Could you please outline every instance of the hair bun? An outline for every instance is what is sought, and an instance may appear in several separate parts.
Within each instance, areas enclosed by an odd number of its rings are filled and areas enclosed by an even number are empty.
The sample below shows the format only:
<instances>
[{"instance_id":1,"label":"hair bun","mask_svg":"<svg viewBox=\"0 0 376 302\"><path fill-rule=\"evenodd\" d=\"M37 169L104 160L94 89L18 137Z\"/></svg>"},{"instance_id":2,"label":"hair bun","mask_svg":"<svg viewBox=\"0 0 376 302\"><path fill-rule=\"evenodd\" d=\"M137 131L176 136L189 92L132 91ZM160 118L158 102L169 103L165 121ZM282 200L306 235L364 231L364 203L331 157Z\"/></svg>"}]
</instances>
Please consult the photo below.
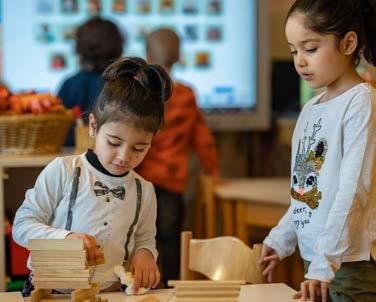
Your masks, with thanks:
<instances>
[{"instance_id":1,"label":"hair bun","mask_svg":"<svg viewBox=\"0 0 376 302\"><path fill-rule=\"evenodd\" d=\"M172 91L172 82L167 72L159 65L148 65L145 60L137 57L130 57L128 58L124 58L114 62L106 68L102 75L103 80L111 82L119 78L124 78L137 81L150 95L162 101L166 101L170 98Z\"/></svg>"}]
</instances>

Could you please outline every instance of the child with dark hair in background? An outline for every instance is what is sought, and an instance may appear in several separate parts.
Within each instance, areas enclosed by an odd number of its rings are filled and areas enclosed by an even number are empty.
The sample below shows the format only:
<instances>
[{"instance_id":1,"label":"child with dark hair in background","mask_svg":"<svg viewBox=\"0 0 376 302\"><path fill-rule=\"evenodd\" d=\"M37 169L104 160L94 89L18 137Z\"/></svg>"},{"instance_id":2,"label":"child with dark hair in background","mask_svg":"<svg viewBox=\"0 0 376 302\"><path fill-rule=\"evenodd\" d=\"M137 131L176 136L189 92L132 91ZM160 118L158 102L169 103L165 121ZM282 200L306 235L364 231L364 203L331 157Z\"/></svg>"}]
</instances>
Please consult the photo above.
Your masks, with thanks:
<instances>
[{"instance_id":1,"label":"child with dark hair in background","mask_svg":"<svg viewBox=\"0 0 376 302\"><path fill-rule=\"evenodd\" d=\"M152 182L155 186L158 206L157 225L157 245L159 249L162 268L162 280L166 286L168 279L179 279L179 267L180 235L184 215L183 206L183 194L186 188L189 168L188 163L189 154L193 150L197 155L206 172L214 176L218 176L218 159L214 139L206 125L203 116L196 103L195 96L191 88L181 83L174 82L173 94L166 104L165 124L153 141L152 147L137 171L146 179ZM180 42L176 33L168 29L159 29L149 34L146 39L146 45L147 59L149 63L162 65L169 74L173 65L179 60Z\"/></svg>"},{"instance_id":2,"label":"child with dark hair in background","mask_svg":"<svg viewBox=\"0 0 376 302\"><path fill-rule=\"evenodd\" d=\"M18 244L26 247L29 239L40 238L73 239L82 238L89 257L88 262L92 264L96 262L98 251L97 244L102 248L106 263L97 267L92 280L100 283L101 289L113 289L118 279L114 272L114 266L123 265L134 274L134 289L137 293L139 287L155 287L159 283L160 275L156 264L157 252L155 245L157 206L154 188L151 182L145 180L132 170L143 160L151 145L152 140L163 122L164 114L164 103L171 95L172 84L167 73L159 65L148 65L144 60L137 58L130 58L114 62L103 73L104 85L93 112L89 116L90 135L95 138L95 148L83 154L57 158L46 167L39 176L34 187L27 191L25 200L16 213L13 229L13 237ZM30 292L30 285L23 294Z\"/></svg>"},{"instance_id":3,"label":"child with dark hair in background","mask_svg":"<svg viewBox=\"0 0 376 302\"><path fill-rule=\"evenodd\" d=\"M79 59L80 71L64 81L58 93L58 97L62 99L64 105L68 108L79 106L83 115L84 122L88 123L88 114L92 109L99 94L104 84L101 75L106 67L121 56L123 49L123 39L119 29L113 22L96 17L87 21L78 27L76 35L76 45L75 50ZM74 146L74 127L71 127L64 145Z\"/></svg>"},{"instance_id":4,"label":"child with dark hair in background","mask_svg":"<svg viewBox=\"0 0 376 302\"><path fill-rule=\"evenodd\" d=\"M376 176L375 158L376 134L376 94L372 86L364 82L355 69L362 55L371 65L376 65L376 4L374 0L298 0L292 5L286 19L285 31L297 72L313 88L325 88L324 92L310 100L303 108L296 125L292 140L291 187L291 205L278 224L265 239L260 262L266 265L264 273L271 280L273 270L279 260L293 253L297 243L304 262L307 280L301 283L301 289L296 298L314 300L320 295L322 301L328 301L327 287L332 301L376 301Z\"/></svg>"}]
</instances>

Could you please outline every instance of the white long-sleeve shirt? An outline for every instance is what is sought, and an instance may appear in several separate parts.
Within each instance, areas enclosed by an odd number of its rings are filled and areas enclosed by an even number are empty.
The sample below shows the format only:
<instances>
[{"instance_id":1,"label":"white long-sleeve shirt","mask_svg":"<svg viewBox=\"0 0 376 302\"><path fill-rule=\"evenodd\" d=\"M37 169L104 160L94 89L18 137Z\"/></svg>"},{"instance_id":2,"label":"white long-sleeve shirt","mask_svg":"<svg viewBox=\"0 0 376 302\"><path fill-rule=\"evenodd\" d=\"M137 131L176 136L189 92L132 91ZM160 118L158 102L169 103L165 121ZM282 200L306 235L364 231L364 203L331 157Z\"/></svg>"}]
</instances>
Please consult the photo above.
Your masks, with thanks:
<instances>
[{"instance_id":1,"label":"white long-sleeve shirt","mask_svg":"<svg viewBox=\"0 0 376 302\"><path fill-rule=\"evenodd\" d=\"M372 87L362 82L340 95L324 103L317 103L322 95L315 97L305 105L298 119L294 132L292 142L291 183L291 205L286 213L264 241L265 244L275 249L281 259L293 253L298 242L301 255L305 260L312 261L305 278L330 282L343 262L369 260L371 255L376 260L376 171L375 167L376 121L376 95Z\"/></svg>"},{"instance_id":2,"label":"white long-sleeve shirt","mask_svg":"<svg viewBox=\"0 0 376 302\"><path fill-rule=\"evenodd\" d=\"M104 246L105 264L96 266L93 281L100 282L103 289L119 279L113 272L114 266L123 264L127 234L134 219L137 205L137 191L135 177L140 180L142 191L141 205L138 221L133 230L128 247L129 254L139 249L144 248L150 250L156 259L158 254L155 245L156 198L153 185L133 171L122 177L109 176L99 171L87 161L87 157L83 154L74 156L60 157L55 159L44 169L37 179L35 186L26 193L25 201L16 213L13 228L13 236L16 242L22 246L27 247L28 239L41 238L63 239L72 231L89 234L95 237L97 243ZM68 208L76 166L81 168L78 189L75 204L72 208L72 216L71 231L65 230L68 214ZM112 192L102 195L96 194L94 190L102 190L104 185L110 189L121 187L125 189L124 200L117 197Z\"/></svg>"}]
</instances>

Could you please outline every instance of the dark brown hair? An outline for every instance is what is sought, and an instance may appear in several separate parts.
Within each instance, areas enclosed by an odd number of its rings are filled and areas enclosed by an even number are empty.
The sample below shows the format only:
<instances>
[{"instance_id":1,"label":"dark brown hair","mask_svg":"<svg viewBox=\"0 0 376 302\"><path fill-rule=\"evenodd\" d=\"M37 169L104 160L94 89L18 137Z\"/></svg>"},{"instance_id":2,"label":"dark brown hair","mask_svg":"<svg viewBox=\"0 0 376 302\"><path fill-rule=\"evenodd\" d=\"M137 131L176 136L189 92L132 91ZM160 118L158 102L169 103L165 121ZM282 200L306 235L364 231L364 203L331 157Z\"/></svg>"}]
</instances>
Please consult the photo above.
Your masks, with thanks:
<instances>
[{"instance_id":1,"label":"dark brown hair","mask_svg":"<svg viewBox=\"0 0 376 302\"><path fill-rule=\"evenodd\" d=\"M357 34L358 44L354 54L354 61L355 65L359 64L362 54L366 60L373 65L376 65L376 0L297 0L291 7L287 15L286 20L295 13L303 13L305 16L305 27L320 34L333 34L339 40L345 37L348 32L353 31Z\"/></svg>"},{"instance_id":2,"label":"dark brown hair","mask_svg":"<svg viewBox=\"0 0 376 302\"><path fill-rule=\"evenodd\" d=\"M79 27L78 27L76 35L76 52L79 56L80 64L81 69L85 71L92 71L102 73L107 66L122 55L124 40L117 26L113 22L96 17L87 21Z\"/></svg>"},{"instance_id":3,"label":"dark brown hair","mask_svg":"<svg viewBox=\"0 0 376 302\"><path fill-rule=\"evenodd\" d=\"M150 65L140 58L133 57L118 60L107 67L102 76L105 82L104 86L99 96L93 113L96 119L96 128L97 132L104 123L112 121L125 121L133 124L136 128L140 128L150 132L156 133L159 129L164 119L164 102L170 98L172 91L172 82L169 76L161 66L157 65Z\"/></svg>"}]
</instances>

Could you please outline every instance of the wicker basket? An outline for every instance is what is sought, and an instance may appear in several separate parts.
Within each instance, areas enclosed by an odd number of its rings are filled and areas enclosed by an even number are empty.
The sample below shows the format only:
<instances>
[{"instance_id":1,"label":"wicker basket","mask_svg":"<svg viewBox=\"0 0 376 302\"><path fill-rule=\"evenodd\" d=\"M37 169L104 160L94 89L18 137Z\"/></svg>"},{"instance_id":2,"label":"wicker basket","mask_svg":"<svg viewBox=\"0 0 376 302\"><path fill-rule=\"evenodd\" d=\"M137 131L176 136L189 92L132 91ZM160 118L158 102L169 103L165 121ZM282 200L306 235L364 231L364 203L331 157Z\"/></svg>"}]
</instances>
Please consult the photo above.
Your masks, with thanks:
<instances>
[{"instance_id":1,"label":"wicker basket","mask_svg":"<svg viewBox=\"0 0 376 302\"><path fill-rule=\"evenodd\" d=\"M54 153L59 152L61 147L63 144L68 130L73 120L73 114L71 110L67 110L65 113L49 113L37 115L32 114L12 115L0 115L0 156L21 155L36 155Z\"/></svg>"},{"instance_id":2,"label":"wicker basket","mask_svg":"<svg viewBox=\"0 0 376 302\"><path fill-rule=\"evenodd\" d=\"M88 149L94 149L95 145L95 139L89 136L89 130L88 126L76 126L75 129L75 148L74 152L77 154L83 153L84 152Z\"/></svg>"}]
</instances>

